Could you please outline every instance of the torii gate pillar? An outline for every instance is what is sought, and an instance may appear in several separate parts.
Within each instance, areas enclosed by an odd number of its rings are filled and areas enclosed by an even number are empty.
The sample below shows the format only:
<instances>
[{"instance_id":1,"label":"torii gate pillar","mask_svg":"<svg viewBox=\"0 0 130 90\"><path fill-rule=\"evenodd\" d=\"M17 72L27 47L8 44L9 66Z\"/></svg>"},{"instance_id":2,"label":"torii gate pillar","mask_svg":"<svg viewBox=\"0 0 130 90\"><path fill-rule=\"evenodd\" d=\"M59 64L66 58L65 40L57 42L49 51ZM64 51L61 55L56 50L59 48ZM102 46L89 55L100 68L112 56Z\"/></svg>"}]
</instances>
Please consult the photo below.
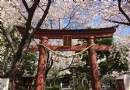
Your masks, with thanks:
<instances>
[{"instance_id":1,"label":"torii gate pillar","mask_svg":"<svg viewBox=\"0 0 130 90\"><path fill-rule=\"evenodd\" d=\"M46 58L47 60L46 52L45 48L43 46L39 46L39 54L38 67L36 78L36 90L45 90L45 80L46 66ZM41 40L41 44L45 44L43 45L47 44L48 40L46 37L42 37Z\"/></svg>"},{"instance_id":2,"label":"torii gate pillar","mask_svg":"<svg viewBox=\"0 0 130 90\"><path fill-rule=\"evenodd\" d=\"M99 73L98 75L98 69L96 57L96 51L94 45L93 46L89 48L88 53L89 51L89 60L91 71L91 78L92 90L101 90L99 76L98 77ZM88 39L88 43L91 45L92 44L94 44L94 36L90 36Z\"/></svg>"}]
</instances>

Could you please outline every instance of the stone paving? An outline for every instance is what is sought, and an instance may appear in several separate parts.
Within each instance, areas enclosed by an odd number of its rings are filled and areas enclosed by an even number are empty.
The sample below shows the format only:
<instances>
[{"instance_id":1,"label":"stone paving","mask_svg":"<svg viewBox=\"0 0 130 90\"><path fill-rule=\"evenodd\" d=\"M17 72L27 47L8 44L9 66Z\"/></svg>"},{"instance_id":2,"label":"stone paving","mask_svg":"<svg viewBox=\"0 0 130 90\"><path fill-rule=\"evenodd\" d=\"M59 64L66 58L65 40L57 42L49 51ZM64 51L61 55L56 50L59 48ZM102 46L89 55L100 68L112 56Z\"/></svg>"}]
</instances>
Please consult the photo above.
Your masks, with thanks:
<instances>
[{"instance_id":1,"label":"stone paving","mask_svg":"<svg viewBox=\"0 0 130 90\"><path fill-rule=\"evenodd\" d=\"M72 90L72 88L63 88L60 90Z\"/></svg>"}]
</instances>

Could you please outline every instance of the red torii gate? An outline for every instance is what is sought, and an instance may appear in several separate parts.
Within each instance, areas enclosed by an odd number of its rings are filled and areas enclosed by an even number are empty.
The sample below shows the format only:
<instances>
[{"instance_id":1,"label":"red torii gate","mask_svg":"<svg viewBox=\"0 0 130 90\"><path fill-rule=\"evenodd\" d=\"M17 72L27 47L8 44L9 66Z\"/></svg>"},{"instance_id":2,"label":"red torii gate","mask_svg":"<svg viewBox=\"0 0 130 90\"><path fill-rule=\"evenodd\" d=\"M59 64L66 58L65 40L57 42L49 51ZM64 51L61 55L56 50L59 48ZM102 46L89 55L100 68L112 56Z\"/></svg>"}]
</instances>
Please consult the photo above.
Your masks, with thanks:
<instances>
[{"instance_id":1,"label":"red torii gate","mask_svg":"<svg viewBox=\"0 0 130 90\"><path fill-rule=\"evenodd\" d=\"M90 45L93 44L94 44L94 38L105 38L112 37L114 32L117 30L115 30L116 26L112 26L114 27L105 28L95 29L76 29L70 30L62 29L64 30L48 29L40 29L36 32L35 37L41 39L41 44L45 45L49 48L53 50L68 51L80 51L87 47L87 45L77 46L73 46L67 47L61 46L47 45L48 39L62 39L64 35L65 36L71 36L72 39L86 39ZM93 45L87 50L89 51L90 65L91 71L91 75L92 89L95 90L101 90L99 77L98 76L98 69L96 57L96 51L99 50L109 50L110 48L110 46L105 46ZM35 51L35 50L39 50L40 54L39 55L38 65L38 69L36 77L36 90L44 90L45 78L46 57L46 52L45 48L42 47L44 46L38 45L38 47L32 49ZM19 32L22 34L24 34L24 30L26 29L22 27L18 27Z\"/></svg>"}]
</instances>

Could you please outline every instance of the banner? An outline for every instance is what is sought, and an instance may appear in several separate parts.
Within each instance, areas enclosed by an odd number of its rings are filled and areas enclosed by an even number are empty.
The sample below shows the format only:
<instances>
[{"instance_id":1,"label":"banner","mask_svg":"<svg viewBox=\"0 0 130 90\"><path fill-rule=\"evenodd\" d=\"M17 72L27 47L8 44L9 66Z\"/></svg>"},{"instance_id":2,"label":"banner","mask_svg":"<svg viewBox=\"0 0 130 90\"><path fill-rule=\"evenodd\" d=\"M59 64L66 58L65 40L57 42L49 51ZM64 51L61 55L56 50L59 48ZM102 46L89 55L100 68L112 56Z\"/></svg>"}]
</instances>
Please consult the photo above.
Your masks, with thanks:
<instances>
[{"instance_id":1,"label":"banner","mask_svg":"<svg viewBox=\"0 0 130 90\"><path fill-rule=\"evenodd\" d=\"M8 90L9 80L9 78L0 78L0 90Z\"/></svg>"}]
</instances>

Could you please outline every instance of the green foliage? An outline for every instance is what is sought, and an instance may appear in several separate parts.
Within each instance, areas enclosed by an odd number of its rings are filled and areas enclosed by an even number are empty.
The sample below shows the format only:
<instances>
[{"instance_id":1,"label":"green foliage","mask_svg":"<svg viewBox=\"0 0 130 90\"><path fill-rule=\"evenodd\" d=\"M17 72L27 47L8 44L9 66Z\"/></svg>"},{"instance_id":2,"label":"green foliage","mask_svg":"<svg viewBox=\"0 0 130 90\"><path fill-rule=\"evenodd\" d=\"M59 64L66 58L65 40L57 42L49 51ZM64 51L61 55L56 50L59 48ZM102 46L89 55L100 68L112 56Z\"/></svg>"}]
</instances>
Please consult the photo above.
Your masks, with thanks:
<instances>
[{"instance_id":1,"label":"green foliage","mask_svg":"<svg viewBox=\"0 0 130 90\"><path fill-rule=\"evenodd\" d=\"M35 55L38 55L34 52L26 52L26 54L25 54L23 62L20 64L22 64L17 70L17 75L21 76L22 75L29 76L27 75L32 76L34 75L37 68L36 62L36 58L37 56Z\"/></svg>"},{"instance_id":2,"label":"green foliage","mask_svg":"<svg viewBox=\"0 0 130 90\"><path fill-rule=\"evenodd\" d=\"M99 59L108 58L110 54L110 51L97 51L97 59Z\"/></svg>"},{"instance_id":3,"label":"green foliage","mask_svg":"<svg viewBox=\"0 0 130 90\"><path fill-rule=\"evenodd\" d=\"M76 90L89 90L89 88L85 87L80 84L81 85L77 85Z\"/></svg>"},{"instance_id":4,"label":"green foliage","mask_svg":"<svg viewBox=\"0 0 130 90\"><path fill-rule=\"evenodd\" d=\"M86 90L90 88L90 82L91 78L90 73L90 69L88 57L88 53L86 52L84 52L82 56L83 56L82 59L83 62L87 62L86 63L85 65L80 65L73 68L71 69L70 67L70 70L72 73L73 78L74 76L76 77L72 79L74 79L75 82L74 83L75 85L74 86L76 90Z\"/></svg>"},{"instance_id":5,"label":"green foliage","mask_svg":"<svg viewBox=\"0 0 130 90\"><path fill-rule=\"evenodd\" d=\"M113 39L114 38L97 38L99 39L95 39L95 44L104 45L112 45Z\"/></svg>"},{"instance_id":6,"label":"green foliage","mask_svg":"<svg viewBox=\"0 0 130 90\"><path fill-rule=\"evenodd\" d=\"M27 90L22 86L18 86L17 90Z\"/></svg>"},{"instance_id":7,"label":"green foliage","mask_svg":"<svg viewBox=\"0 0 130 90\"><path fill-rule=\"evenodd\" d=\"M104 62L99 63L100 71L101 75L105 75L109 70L109 65L110 67L109 63L105 62L107 61L102 61Z\"/></svg>"},{"instance_id":8,"label":"green foliage","mask_svg":"<svg viewBox=\"0 0 130 90\"><path fill-rule=\"evenodd\" d=\"M1 76L4 76L7 72L8 74L8 72L10 69L12 65L12 62L14 58L13 59L14 54L10 45L8 41L4 35L0 34L0 50L1 48L0 54L0 58L2 65L1 67L3 68L2 72L3 70L3 75ZM15 46L14 47L16 51L20 41L20 37L21 38L17 30L15 29L17 28L13 28L9 33L6 33L10 35L12 40L14 41L12 42Z\"/></svg>"},{"instance_id":9,"label":"green foliage","mask_svg":"<svg viewBox=\"0 0 130 90\"><path fill-rule=\"evenodd\" d=\"M112 48L111 55L109 57L108 62L110 63L112 71L113 70L119 72L123 71L127 71L128 69L128 62L127 58L128 54L127 56L127 51L126 47L122 46L113 46Z\"/></svg>"},{"instance_id":10,"label":"green foliage","mask_svg":"<svg viewBox=\"0 0 130 90\"><path fill-rule=\"evenodd\" d=\"M89 60L89 56L87 52L84 52L82 55L82 61L84 61Z\"/></svg>"},{"instance_id":11,"label":"green foliage","mask_svg":"<svg viewBox=\"0 0 130 90\"><path fill-rule=\"evenodd\" d=\"M18 46L18 45L20 42L20 40L21 36L16 27L15 27L11 30L10 35L12 39L14 44Z\"/></svg>"},{"instance_id":12,"label":"green foliage","mask_svg":"<svg viewBox=\"0 0 130 90\"><path fill-rule=\"evenodd\" d=\"M114 71L120 72L119 73L123 71L127 71L128 70L128 66L127 53L128 49L126 47L118 45L113 45L112 47L112 51L111 49L110 53L103 54L107 57L106 60L99 63L101 77L106 74L109 74L113 72Z\"/></svg>"},{"instance_id":13,"label":"green foliage","mask_svg":"<svg viewBox=\"0 0 130 90\"><path fill-rule=\"evenodd\" d=\"M7 71L8 73L9 68L10 69L13 58L13 56L12 49L11 49L9 44L8 43L6 38L0 34L0 57L2 72L3 74L0 75L3 76Z\"/></svg>"},{"instance_id":14,"label":"green foliage","mask_svg":"<svg viewBox=\"0 0 130 90\"><path fill-rule=\"evenodd\" d=\"M112 73L114 71L120 72L119 73L123 71L127 71L128 69L128 65L127 54L125 54L129 51L128 50L126 47L118 45L114 44L116 45L113 45L112 44L113 40L113 38L98 38L96 39L95 40L95 44L102 45L112 45L112 47L112 50L110 51L97 51L97 60L104 59L105 59L105 60L99 63L100 76L102 77L104 75ZM87 72L90 76L90 73L88 73L89 72L90 69L89 64L89 58L88 53L83 53L83 56L82 61L85 61L86 63L86 67L85 65L86 71ZM78 69L79 71L84 72L83 69L82 70L80 66L79 68L81 69ZM83 38L82 40L81 38L80 40L84 42Z\"/></svg>"},{"instance_id":15,"label":"green foliage","mask_svg":"<svg viewBox=\"0 0 130 90\"><path fill-rule=\"evenodd\" d=\"M36 61L36 53L32 52L28 52L25 57L25 62L24 60L23 67L24 65L26 72L27 70L27 74L33 75L35 70L36 70L36 63L35 65Z\"/></svg>"},{"instance_id":16,"label":"green foliage","mask_svg":"<svg viewBox=\"0 0 130 90\"><path fill-rule=\"evenodd\" d=\"M46 87L46 90L60 90L60 86L52 86L50 87Z\"/></svg>"},{"instance_id":17,"label":"green foliage","mask_svg":"<svg viewBox=\"0 0 130 90\"><path fill-rule=\"evenodd\" d=\"M88 28L84 30L90 30L94 28L91 27L86 27Z\"/></svg>"},{"instance_id":18,"label":"green foliage","mask_svg":"<svg viewBox=\"0 0 130 90\"><path fill-rule=\"evenodd\" d=\"M107 85L111 87L109 88L114 88L111 90L117 90L116 87L116 82L115 78L111 76L107 76L107 77L101 79L101 83L104 85Z\"/></svg>"},{"instance_id":19,"label":"green foliage","mask_svg":"<svg viewBox=\"0 0 130 90\"><path fill-rule=\"evenodd\" d=\"M82 66L78 66L76 69L76 71L80 72L81 73L85 72L86 70L83 65L83 68Z\"/></svg>"}]
</instances>

